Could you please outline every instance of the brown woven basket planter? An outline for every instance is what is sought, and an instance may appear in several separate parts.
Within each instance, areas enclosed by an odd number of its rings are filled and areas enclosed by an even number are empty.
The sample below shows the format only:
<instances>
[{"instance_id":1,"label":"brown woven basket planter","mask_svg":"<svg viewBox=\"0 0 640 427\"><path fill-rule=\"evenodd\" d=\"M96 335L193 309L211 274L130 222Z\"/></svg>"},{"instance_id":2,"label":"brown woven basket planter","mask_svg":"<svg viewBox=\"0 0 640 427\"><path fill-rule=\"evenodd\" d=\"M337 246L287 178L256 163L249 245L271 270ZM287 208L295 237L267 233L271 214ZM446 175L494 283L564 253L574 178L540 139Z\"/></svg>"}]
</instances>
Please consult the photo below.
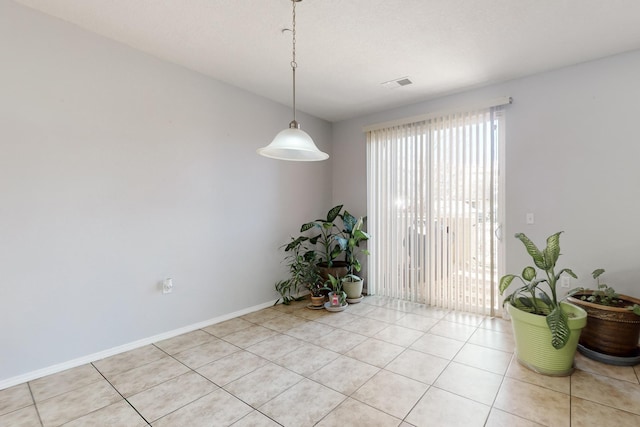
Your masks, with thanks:
<instances>
[{"instance_id":1,"label":"brown woven basket planter","mask_svg":"<svg viewBox=\"0 0 640 427\"><path fill-rule=\"evenodd\" d=\"M583 308L588 313L587 326L581 331L580 344L596 352L613 356L624 357L636 356L638 352L638 346L640 338L640 316L625 308L605 306L581 300L580 297L584 295L590 295L592 291L585 291L568 298L569 302ZM635 304L640 304L640 299L620 294L619 299L624 300L629 307Z\"/></svg>"}]
</instances>

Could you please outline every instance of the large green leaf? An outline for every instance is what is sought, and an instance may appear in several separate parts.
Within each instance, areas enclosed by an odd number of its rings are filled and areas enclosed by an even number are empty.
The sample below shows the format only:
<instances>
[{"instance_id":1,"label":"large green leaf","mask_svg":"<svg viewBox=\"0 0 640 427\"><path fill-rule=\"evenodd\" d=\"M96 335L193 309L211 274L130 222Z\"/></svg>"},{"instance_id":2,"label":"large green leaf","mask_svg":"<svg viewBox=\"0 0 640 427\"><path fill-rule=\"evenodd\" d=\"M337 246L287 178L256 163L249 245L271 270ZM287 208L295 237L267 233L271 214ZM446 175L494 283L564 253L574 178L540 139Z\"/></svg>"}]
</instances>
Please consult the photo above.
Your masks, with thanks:
<instances>
[{"instance_id":1,"label":"large green leaf","mask_svg":"<svg viewBox=\"0 0 640 427\"><path fill-rule=\"evenodd\" d=\"M343 250L340 246L339 244L338 244L334 246L330 253L330 259L333 260L343 252Z\"/></svg>"},{"instance_id":2,"label":"large green leaf","mask_svg":"<svg viewBox=\"0 0 640 427\"><path fill-rule=\"evenodd\" d=\"M547 238L547 247L544 249L543 254L547 268L547 270L554 267L559 257L560 253L559 237L562 232L557 232Z\"/></svg>"},{"instance_id":3,"label":"large green leaf","mask_svg":"<svg viewBox=\"0 0 640 427\"><path fill-rule=\"evenodd\" d=\"M354 234L354 238L356 239L356 242L369 240L368 239L370 238L370 235L362 230L356 229L353 234Z\"/></svg>"},{"instance_id":4,"label":"large green leaf","mask_svg":"<svg viewBox=\"0 0 640 427\"><path fill-rule=\"evenodd\" d=\"M343 221L344 228L346 233L350 234L354 228L357 222L357 218L352 215L347 211L345 210L342 217Z\"/></svg>"},{"instance_id":5,"label":"large green leaf","mask_svg":"<svg viewBox=\"0 0 640 427\"><path fill-rule=\"evenodd\" d=\"M592 274L593 278L596 279L602 274L606 271L605 270L600 268L593 271Z\"/></svg>"},{"instance_id":6,"label":"large green leaf","mask_svg":"<svg viewBox=\"0 0 640 427\"><path fill-rule=\"evenodd\" d=\"M289 251L297 247L303 242L309 239L307 238L309 237L301 236L296 239L291 241L285 248L285 251Z\"/></svg>"},{"instance_id":7,"label":"large green leaf","mask_svg":"<svg viewBox=\"0 0 640 427\"><path fill-rule=\"evenodd\" d=\"M343 205L338 205L329 210L329 211L327 215L326 222L332 222L337 218L339 214L342 209Z\"/></svg>"},{"instance_id":8,"label":"large green leaf","mask_svg":"<svg viewBox=\"0 0 640 427\"><path fill-rule=\"evenodd\" d=\"M551 332L552 338L551 344L556 349L561 349L566 345L569 339L571 332L569 328L567 315L562 310L560 306L557 306L547 315L546 320L548 326Z\"/></svg>"},{"instance_id":9,"label":"large green leaf","mask_svg":"<svg viewBox=\"0 0 640 427\"><path fill-rule=\"evenodd\" d=\"M349 240L341 236L335 236L335 240L338 244L342 250L346 250Z\"/></svg>"},{"instance_id":10,"label":"large green leaf","mask_svg":"<svg viewBox=\"0 0 640 427\"><path fill-rule=\"evenodd\" d=\"M316 254L314 250L308 250L303 256L303 257L306 262L310 262L316 259Z\"/></svg>"},{"instance_id":11,"label":"large green leaf","mask_svg":"<svg viewBox=\"0 0 640 427\"><path fill-rule=\"evenodd\" d=\"M536 269L530 266L528 266L523 270L522 275L523 279L529 281L533 280L536 276Z\"/></svg>"},{"instance_id":12,"label":"large green leaf","mask_svg":"<svg viewBox=\"0 0 640 427\"><path fill-rule=\"evenodd\" d=\"M537 299L536 312L538 314L544 315L548 315L551 311L552 303L551 305L546 303L545 301L550 301L550 299L546 295L542 298Z\"/></svg>"},{"instance_id":13,"label":"large green leaf","mask_svg":"<svg viewBox=\"0 0 640 427\"><path fill-rule=\"evenodd\" d=\"M313 222L308 222L310 223L306 223L301 226L300 232L304 232L314 227L315 225L315 223Z\"/></svg>"},{"instance_id":14,"label":"large green leaf","mask_svg":"<svg viewBox=\"0 0 640 427\"><path fill-rule=\"evenodd\" d=\"M538 298L547 306L549 307L553 305L553 303L551 299L545 292L541 291L538 294Z\"/></svg>"},{"instance_id":15,"label":"large green leaf","mask_svg":"<svg viewBox=\"0 0 640 427\"><path fill-rule=\"evenodd\" d=\"M517 300L520 305L524 307L531 308L533 307L533 303L532 302L529 298L521 296Z\"/></svg>"},{"instance_id":16,"label":"large green leaf","mask_svg":"<svg viewBox=\"0 0 640 427\"><path fill-rule=\"evenodd\" d=\"M556 281L558 281L563 273L565 273L574 278L575 279L579 278L578 277L572 270L568 268L565 268L563 269L557 273L556 277Z\"/></svg>"},{"instance_id":17,"label":"large green leaf","mask_svg":"<svg viewBox=\"0 0 640 427\"><path fill-rule=\"evenodd\" d=\"M510 274L504 276L500 279L499 288L500 295L502 295L504 292L509 286L513 280L513 279L517 277L517 276Z\"/></svg>"},{"instance_id":18,"label":"large green leaf","mask_svg":"<svg viewBox=\"0 0 640 427\"><path fill-rule=\"evenodd\" d=\"M546 266L544 260L543 254L531 240L523 233L518 233L514 236L517 238L523 243L527 251L532 258L536 266L541 269L546 270Z\"/></svg>"}]
</instances>

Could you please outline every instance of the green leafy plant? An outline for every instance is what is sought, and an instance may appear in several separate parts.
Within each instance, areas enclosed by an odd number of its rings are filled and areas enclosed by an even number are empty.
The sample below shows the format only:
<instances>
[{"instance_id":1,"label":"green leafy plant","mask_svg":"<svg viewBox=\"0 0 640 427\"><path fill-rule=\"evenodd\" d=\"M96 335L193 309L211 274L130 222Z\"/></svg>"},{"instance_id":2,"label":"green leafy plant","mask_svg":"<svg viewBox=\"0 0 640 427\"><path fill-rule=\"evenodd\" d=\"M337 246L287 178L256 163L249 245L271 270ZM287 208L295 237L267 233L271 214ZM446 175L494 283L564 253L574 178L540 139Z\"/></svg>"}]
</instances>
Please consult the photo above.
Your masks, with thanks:
<instances>
[{"instance_id":1,"label":"green leafy plant","mask_svg":"<svg viewBox=\"0 0 640 427\"><path fill-rule=\"evenodd\" d=\"M329 279L325 282L325 286L330 289L333 293L338 295L340 305L344 305L346 302L347 294L343 290L342 284L346 277L335 277L329 273L328 278Z\"/></svg>"},{"instance_id":2,"label":"green leafy plant","mask_svg":"<svg viewBox=\"0 0 640 427\"><path fill-rule=\"evenodd\" d=\"M310 236L304 234L288 245L293 247L298 239L306 240L318 255L318 262L323 263L330 268L344 252L344 261L348 264L348 273L353 274L361 271L362 266L359 257L361 255L369 255L369 251L360 245L371 237L364 229L366 222L366 216L358 218L346 211L342 212L343 205L337 205L330 209L325 218L305 223L300 228L301 233L316 230L317 234ZM339 227L342 222L342 229Z\"/></svg>"},{"instance_id":3,"label":"green leafy plant","mask_svg":"<svg viewBox=\"0 0 640 427\"><path fill-rule=\"evenodd\" d=\"M281 298L283 303L283 304L288 305L294 301L301 300L301 298L292 296L297 293L294 289L293 284L289 279L284 280L280 280L275 283L275 288L277 292L282 296L275 301L274 305L277 305Z\"/></svg>"},{"instance_id":4,"label":"green leafy plant","mask_svg":"<svg viewBox=\"0 0 640 427\"><path fill-rule=\"evenodd\" d=\"M344 250L335 238L340 235L340 230L337 224L335 223L336 219L341 217L340 213L342 209L343 205L337 205L328 211L326 218L322 219L317 219L314 221L306 223L301 226L300 232L303 233L316 228L319 232L317 235L307 238L310 244L314 245L319 244L320 249L317 261L326 263L328 267L331 267L334 261Z\"/></svg>"},{"instance_id":5,"label":"green leafy plant","mask_svg":"<svg viewBox=\"0 0 640 427\"><path fill-rule=\"evenodd\" d=\"M560 237L561 231L548 237L546 248L541 251L524 233L519 233L514 236L523 243L527 252L531 257L535 266L526 266L520 275L508 274L500 279L499 288L501 296L515 279L519 279L524 284L505 298L504 303L508 303L521 310L534 314L546 316L546 322L550 330L552 338L551 345L557 349L563 348L567 343L571 333L568 323L568 316L563 310L556 293L556 285L562 274L567 274L574 278L578 278L571 269L565 268L556 273L555 269L560 253ZM548 290L540 288L545 283Z\"/></svg>"},{"instance_id":6,"label":"green leafy plant","mask_svg":"<svg viewBox=\"0 0 640 427\"><path fill-rule=\"evenodd\" d=\"M597 269L592 272L593 277L597 282L597 287L589 296L585 295L581 296L581 299L590 302L603 305L610 306L616 305L620 303L619 294L615 290L615 289L606 284L600 282L600 276L606 271L603 269Z\"/></svg>"},{"instance_id":7,"label":"green leafy plant","mask_svg":"<svg viewBox=\"0 0 640 427\"><path fill-rule=\"evenodd\" d=\"M596 289L592 290L585 288L579 288L572 290L569 294L573 296L579 296L581 300L596 304L608 306L622 306L626 302L620 298L620 296L615 289L607 284L600 282L600 276L606 271L600 268L593 271L592 276L596 281ZM629 310L633 312L640 317L640 305L634 304L634 305L625 307ZM589 295L579 295L580 292L590 291Z\"/></svg>"},{"instance_id":8,"label":"green leafy plant","mask_svg":"<svg viewBox=\"0 0 640 427\"><path fill-rule=\"evenodd\" d=\"M346 209L342 217L344 228L342 234L334 237L340 247L345 253L345 261L347 262L348 274L353 276L361 271L362 266L359 257L360 254L369 255L369 250L361 248L360 244L370 239L370 235L362 229L366 223L366 217L355 218ZM355 280L361 280L357 275Z\"/></svg>"},{"instance_id":9,"label":"green leafy plant","mask_svg":"<svg viewBox=\"0 0 640 427\"><path fill-rule=\"evenodd\" d=\"M302 297L293 296L298 294L300 288L305 287L316 296L314 292L318 284L321 284L321 279L316 265L317 261L316 253L307 247L308 238L302 236L292 240L284 247L286 255L285 259L289 272L289 279L278 281L275 285L276 290L280 293L283 303L287 305L294 301L303 299ZM276 304L280 301L277 299Z\"/></svg>"},{"instance_id":10,"label":"green leafy plant","mask_svg":"<svg viewBox=\"0 0 640 427\"><path fill-rule=\"evenodd\" d=\"M324 285L320 279L319 281L315 282L310 282L306 284L306 286L312 296L316 297L325 296L327 291L328 293L331 289L325 286Z\"/></svg>"}]
</instances>

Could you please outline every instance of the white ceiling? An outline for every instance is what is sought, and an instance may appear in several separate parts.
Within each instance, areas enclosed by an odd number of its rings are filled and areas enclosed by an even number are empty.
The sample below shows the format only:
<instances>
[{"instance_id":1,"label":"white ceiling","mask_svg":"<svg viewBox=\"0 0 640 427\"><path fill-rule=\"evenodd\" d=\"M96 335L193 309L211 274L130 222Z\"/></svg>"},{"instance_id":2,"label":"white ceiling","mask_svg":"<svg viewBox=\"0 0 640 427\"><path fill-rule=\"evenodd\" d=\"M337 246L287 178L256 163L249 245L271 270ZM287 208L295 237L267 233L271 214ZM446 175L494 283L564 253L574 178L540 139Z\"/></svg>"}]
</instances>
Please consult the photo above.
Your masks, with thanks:
<instances>
[{"instance_id":1,"label":"white ceiling","mask_svg":"<svg viewBox=\"0 0 640 427\"><path fill-rule=\"evenodd\" d=\"M640 48L640 0L305 0L297 4L297 109L331 121L335 121L434 98L466 89L515 78ZM291 27L291 0L13 0L145 52L287 105L291 105L291 33L280 30ZM380 83L407 75L415 84L395 89L384 88Z\"/></svg>"}]
</instances>

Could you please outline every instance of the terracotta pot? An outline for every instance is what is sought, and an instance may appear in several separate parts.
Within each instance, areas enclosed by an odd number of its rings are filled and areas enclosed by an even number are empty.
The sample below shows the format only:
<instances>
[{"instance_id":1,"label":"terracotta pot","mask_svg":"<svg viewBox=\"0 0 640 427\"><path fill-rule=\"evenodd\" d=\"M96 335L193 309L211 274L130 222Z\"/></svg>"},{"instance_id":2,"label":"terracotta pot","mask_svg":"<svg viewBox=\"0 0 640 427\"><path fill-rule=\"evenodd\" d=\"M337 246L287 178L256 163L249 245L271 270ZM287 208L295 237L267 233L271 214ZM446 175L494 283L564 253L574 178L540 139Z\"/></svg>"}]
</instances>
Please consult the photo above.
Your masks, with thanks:
<instances>
[{"instance_id":1,"label":"terracotta pot","mask_svg":"<svg viewBox=\"0 0 640 427\"><path fill-rule=\"evenodd\" d=\"M623 307L614 307L597 304L581 300L580 297L584 295L589 296L593 291L585 291L568 298L569 302L583 308L588 314L587 324L581 335L580 344L599 353L620 357L628 357L637 355L640 332L640 316ZM626 302L625 306L631 306L635 304L640 304L640 299L620 294L618 298Z\"/></svg>"},{"instance_id":2,"label":"terracotta pot","mask_svg":"<svg viewBox=\"0 0 640 427\"><path fill-rule=\"evenodd\" d=\"M325 300L325 296L317 296L317 297L312 295L311 298L311 305L315 307L319 307L324 305Z\"/></svg>"}]
</instances>

